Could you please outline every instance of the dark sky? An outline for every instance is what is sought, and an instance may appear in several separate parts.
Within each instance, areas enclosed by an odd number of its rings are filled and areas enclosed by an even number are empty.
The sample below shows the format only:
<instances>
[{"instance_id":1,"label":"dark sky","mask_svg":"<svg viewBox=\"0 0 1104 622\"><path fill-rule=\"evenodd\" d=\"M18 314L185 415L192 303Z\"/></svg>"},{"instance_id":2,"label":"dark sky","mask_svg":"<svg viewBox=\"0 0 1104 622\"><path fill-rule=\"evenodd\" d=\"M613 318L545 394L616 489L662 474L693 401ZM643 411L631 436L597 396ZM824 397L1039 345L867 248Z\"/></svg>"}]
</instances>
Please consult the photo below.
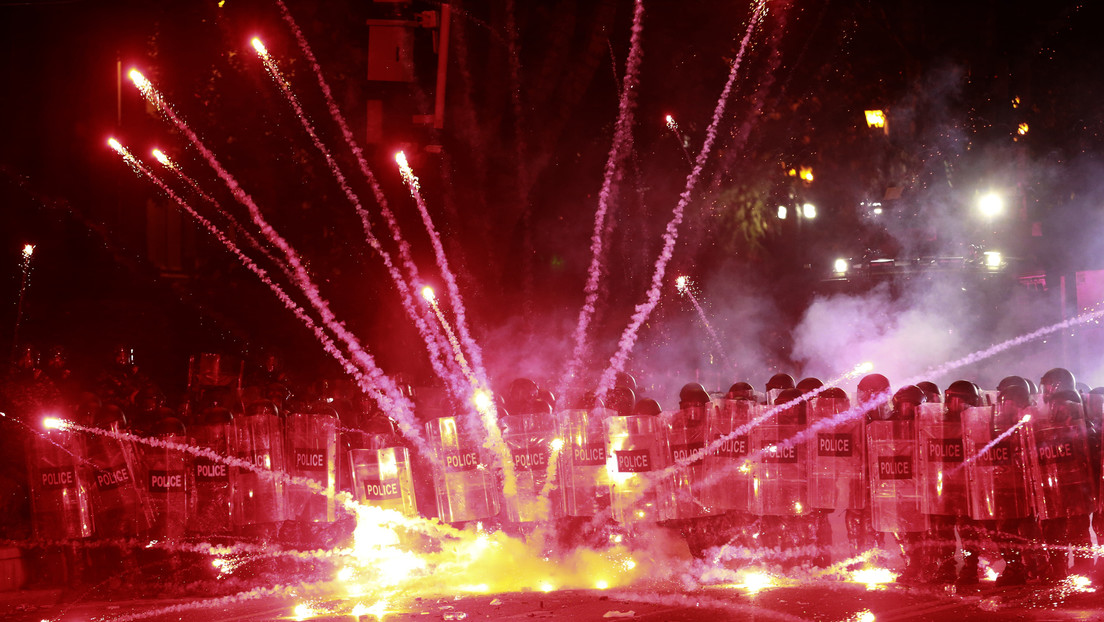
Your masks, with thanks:
<instances>
[{"instance_id":1,"label":"dark sky","mask_svg":"<svg viewBox=\"0 0 1104 622\"><path fill-rule=\"evenodd\" d=\"M130 83L118 84L118 69L140 66L305 254L340 316L370 343L387 370L422 373L419 344L378 261L366 247L355 216L280 96L246 46L251 35L261 34L284 67L327 143L340 144L309 71L272 2L193 2L25 2L0 4L4 95L0 102L0 345L11 344L21 283L19 252L26 242L37 244L19 335L42 345L64 344L89 365L113 342L130 341L166 376L178 378L184 354L203 348L255 352L276 342L286 357L314 365L325 360L311 338L233 258L180 218L164 198L125 168L103 143L114 134L144 156L155 145L181 155L203 184L232 210L240 210L175 131L148 111ZM989 179L1013 189L1020 212L1003 233L1032 266L1060 271L1096 267L1091 239L1098 218L1096 177L1102 128L1098 5L1078 2L817 2L774 3L752 40L710 164L689 210L672 268L757 288L774 281L805 293L775 299L788 321L798 320L824 264L837 254L857 256L881 243L899 253L959 252L975 241L978 227L957 215ZM565 335L582 298L590 234L624 66L632 7L630 1L517 2L515 46L503 2L455 4L446 128L438 134L410 123L411 116L431 111L435 57L428 31L414 33L417 84L369 84L366 17L409 17L436 4L296 3L292 6L355 132L365 136L367 100L383 101L385 141L364 147L425 269L433 266L428 241L389 158L395 145L407 145L471 308L475 330L500 345L499 326ZM663 228L689 170L682 151L661 119L673 113L695 153L749 17L743 3L707 1L647 3L634 155L626 164L609 234L610 252L600 329L616 333L647 285ZM821 216L816 230L795 233L773 218L778 201L816 201ZM903 190L895 225L871 227L856 205L893 187ZM873 138L860 116L865 107L887 108L891 134ZM818 175L812 184L795 183L785 171L806 164ZM163 234L181 242L180 257L155 243ZM516 48L520 86L513 97L510 58ZM1024 232L1042 222L1045 246ZM357 177L356 190L373 206L367 186ZM346 172L356 171L351 156L339 150ZM1012 141L1024 121L1030 134ZM422 150L440 144L443 156ZM1055 238L1066 253L1050 251ZM518 337L518 349L536 344Z\"/></svg>"}]
</instances>

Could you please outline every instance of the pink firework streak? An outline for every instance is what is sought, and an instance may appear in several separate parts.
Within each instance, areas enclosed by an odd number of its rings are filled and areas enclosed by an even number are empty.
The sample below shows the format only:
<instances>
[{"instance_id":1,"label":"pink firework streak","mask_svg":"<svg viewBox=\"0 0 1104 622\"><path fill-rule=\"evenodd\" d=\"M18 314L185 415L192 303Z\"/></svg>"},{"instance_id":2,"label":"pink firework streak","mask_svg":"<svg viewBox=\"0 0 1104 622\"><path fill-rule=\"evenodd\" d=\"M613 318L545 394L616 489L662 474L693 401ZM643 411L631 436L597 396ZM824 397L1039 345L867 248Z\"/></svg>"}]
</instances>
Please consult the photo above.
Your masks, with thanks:
<instances>
[{"instance_id":1,"label":"pink firework streak","mask_svg":"<svg viewBox=\"0 0 1104 622\"><path fill-rule=\"evenodd\" d=\"M707 319L705 312L694 293L693 288L693 284L684 276L679 276L676 282L678 291L684 295L691 301L697 312L702 322L712 339L715 347L728 368L735 369L730 360L715 330Z\"/></svg>"},{"instance_id":2,"label":"pink firework streak","mask_svg":"<svg viewBox=\"0 0 1104 622\"><path fill-rule=\"evenodd\" d=\"M613 141L605 167L603 183L600 192L591 241L591 259L586 283L584 287L585 298L574 333L574 350L562 381L565 386L573 380L578 373L587 347L588 330L598 298L605 238L603 234L613 186L617 171L632 145L632 128L639 80L638 75L642 57L641 39L643 12L643 0L637 0L635 6L629 53L620 97L618 118L615 125ZM565 389L562 385L558 393L562 395Z\"/></svg>"},{"instance_id":3,"label":"pink firework streak","mask_svg":"<svg viewBox=\"0 0 1104 622\"><path fill-rule=\"evenodd\" d=\"M419 182L408 163L404 153L400 152L394 156L403 178L408 187L418 209L430 238L438 266L445 281L456 322L456 327L461 341L467 350L473 370L483 387L490 386L483 366L481 352L468 330L465 310L458 285L450 267L438 234L421 194Z\"/></svg>"},{"instance_id":4,"label":"pink firework streak","mask_svg":"<svg viewBox=\"0 0 1104 622\"><path fill-rule=\"evenodd\" d=\"M291 106L301 124L315 146L324 158L347 199L351 203L360 219L367 242L380 256L400 295L401 303L427 345L431 365L437 375L444 379L448 379L453 375L442 364L444 357L438 345L438 341L420 312L421 307L415 304L411 288L395 265L389 253L385 250L372 232L369 214L363 207L359 197L348 184L346 177L330 151L321 140L275 60L257 37L250 42L261 59L264 66Z\"/></svg>"},{"instance_id":5,"label":"pink firework streak","mask_svg":"<svg viewBox=\"0 0 1104 622\"><path fill-rule=\"evenodd\" d=\"M269 278L268 273L251 259L217 227L193 208L170 188L162 179L155 174L115 139L110 139L109 144L133 169L146 177L213 235L268 287L285 306L290 311L312 331L327 353L334 357L344 370L357 380L359 386L367 392L373 391L376 387L366 375L344 355L325 331L277 284ZM421 427L416 424L411 413L409 419L396 418L403 430L424 451L429 449L421 435ZM406 415L407 411L397 411L397 415Z\"/></svg>"},{"instance_id":6,"label":"pink firework streak","mask_svg":"<svg viewBox=\"0 0 1104 622\"><path fill-rule=\"evenodd\" d=\"M236 233L240 234L254 249L261 253L275 265L291 280L292 276L286 265L275 257L268 248L263 245L230 214L222 209L221 205L201 188L198 182L184 172L179 163L172 160L159 149L153 149L152 154L157 161L172 172L189 186L198 196L209 204L224 217Z\"/></svg>"},{"instance_id":7,"label":"pink firework streak","mask_svg":"<svg viewBox=\"0 0 1104 622\"><path fill-rule=\"evenodd\" d=\"M412 434L417 434L411 404L392 381L376 366L373 358L360 345L358 341L336 318L314 284L296 252L289 244L264 218L251 196L242 189L236 179L222 167L214 153L208 149L191 128L180 118L148 80L138 70L131 70L129 76L146 99L156 106L189 140L201 153L237 199L247 208L256 226L265 234L266 238L283 252L296 278L296 282L321 318L324 325L336 335L345 345L358 365L365 371L373 386L380 388L380 392L374 395L385 411L397 414L395 418L404 429L410 428Z\"/></svg>"},{"instance_id":8,"label":"pink firework streak","mask_svg":"<svg viewBox=\"0 0 1104 622\"><path fill-rule=\"evenodd\" d=\"M629 324L623 332L619 342L619 348L610 361L599 382L597 394L602 399L613 385L616 374L623 370L626 361L635 343L640 328L650 315L658 303L667 264L672 257L674 246L678 238L679 227L683 219L685 208L689 202L716 137L717 129L722 117L742 60L754 29L761 19L766 4L759 1L756 5L725 85L719 98L701 150L698 154L694 168L689 175L683 192L664 233L664 245L656 263L651 284L644 303L638 306Z\"/></svg>"}]
</instances>

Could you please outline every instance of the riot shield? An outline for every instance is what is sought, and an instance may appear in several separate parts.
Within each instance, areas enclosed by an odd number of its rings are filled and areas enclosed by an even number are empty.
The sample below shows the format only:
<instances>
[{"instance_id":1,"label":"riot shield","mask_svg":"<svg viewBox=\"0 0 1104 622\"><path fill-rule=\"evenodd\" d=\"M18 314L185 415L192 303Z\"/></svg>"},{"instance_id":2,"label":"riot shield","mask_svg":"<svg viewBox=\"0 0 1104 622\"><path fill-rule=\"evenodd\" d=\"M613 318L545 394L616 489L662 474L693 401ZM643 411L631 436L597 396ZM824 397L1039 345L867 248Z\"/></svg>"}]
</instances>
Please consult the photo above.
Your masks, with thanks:
<instances>
[{"instance_id":1,"label":"riot shield","mask_svg":"<svg viewBox=\"0 0 1104 622\"><path fill-rule=\"evenodd\" d=\"M513 463L516 485L515 491L505 491L503 498L507 519L512 522L530 522L549 519L562 514L558 508L553 508L551 502L559 498L550 494L542 503L541 494L547 480L551 453L551 444L556 433L552 420L546 415L514 415L502 417L503 437Z\"/></svg>"},{"instance_id":2,"label":"riot shield","mask_svg":"<svg viewBox=\"0 0 1104 622\"><path fill-rule=\"evenodd\" d=\"M408 450L403 447L390 447L379 449L355 449L350 451L350 461L353 466L354 485L358 500L362 504L397 511L408 517L417 517L412 470Z\"/></svg>"},{"instance_id":3,"label":"riot shield","mask_svg":"<svg viewBox=\"0 0 1104 622\"><path fill-rule=\"evenodd\" d=\"M189 429L193 444L201 451L194 457L192 469L194 485L191 490L188 518L188 530L193 533L206 535L215 534L223 535L232 532L232 508L231 468L224 458L235 456L233 423L228 410L221 420L211 418Z\"/></svg>"},{"instance_id":4,"label":"riot shield","mask_svg":"<svg viewBox=\"0 0 1104 622\"><path fill-rule=\"evenodd\" d=\"M706 404L696 404L664 416L669 454L667 458L668 464L681 466L673 472L670 483L673 499L670 518L675 519L695 518L715 513L713 509L704 503L705 474L705 445L708 420L717 409L711 402Z\"/></svg>"},{"instance_id":5,"label":"riot shield","mask_svg":"<svg viewBox=\"0 0 1104 622\"><path fill-rule=\"evenodd\" d=\"M1025 518L1031 515L1031 498L1029 486L1026 433L1018 418L1013 420L997 417L993 406L969 408L963 412L962 423L970 518L977 520L1005 520Z\"/></svg>"},{"instance_id":6,"label":"riot shield","mask_svg":"<svg viewBox=\"0 0 1104 622\"><path fill-rule=\"evenodd\" d=\"M967 497L962 425L961 421L947 421L944 412L944 405L940 403L920 404L917 420L920 482L921 490L921 507L924 515L965 516L969 514Z\"/></svg>"},{"instance_id":7,"label":"riot shield","mask_svg":"<svg viewBox=\"0 0 1104 622\"><path fill-rule=\"evenodd\" d=\"M606 438L604 417L612 415L612 411L597 408L590 411L581 409L567 410L560 414L560 437L565 443L559 457L558 489L565 513L570 516L592 516L610 507L610 492L608 472L606 466Z\"/></svg>"},{"instance_id":8,"label":"riot shield","mask_svg":"<svg viewBox=\"0 0 1104 622\"><path fill-rule=\"evenodd\" d=\"M500 508L498 487L492 470L480 452L481 444L453 417L443 417L426 423L427 433L433 452L433 476L439 516L444 522L459 522L485 519L497 515Z\"/></svg>"},{"instance_id":9,"label":"riot shield","mask_svg":"<svg viewBox=\"0 0 1104 622\"><path fill-rule=\"evenodd\" d=\"M260 411L237 417L233 421L235 451L241 463L231 467L233 525L237 529L250 525L278 523L287 520L284 438L281 422L274 411Z\"/></svg>"},{"instance_id":10,"label":"riot shield","mask_svg":"<svg viewBox=\"0 0 1104 622\"><path fill-rule=\"evenodd\" d=\"M794 424L761 424L753 427L750 436L752 450L750 467L751 473L750 512L758 516L798 516L808 512L808 444L803 440L795 440L804 430L805 426Z\"/></svg>"},{"instance_id":11,"label":"riot shield","mask_svg":"<svg viewBox=\"0 0 1104 622\"><path fill-rule=\"evenodd\" d=\"M812 420L818 425L817 430L808 438L813 447L809 453L809 503L812 508L834 510L861 510L867 506L867 481L865 459L865 420L859 413L835 424L822 426L821 422L828 421L849 410L849 401L844 398L830 398L816 397L812 402Z\"/></svg>"},{"instance_id":12,"label":"riot shield","mask_svg":"<svg viewBox=\"0 0 1104 622\"><path fill-rule=\"evenodd\" d=\"M666 467L667 444L662 424L656 416L642 415L610 417L606 420L607 440L607 465L610 481L611 506L614 520L623 524L639 522L657 522L671 518L671 508L672 500L668 482L657 473Z\"/></svg>"},{"instance_id":13,"label":"riot shield","mask_svg":"<svg viewBox=\"0 0 1104 622\"><path fill-rule=\"evenodd\" d=\"M144 482L146 473L132 442L120 440L116 437L98 435L88 439L87 446L89 463L93 473L92 504L97 536L127 538L146 535L154 522L147 489ZM110 431L117 433L122 430L118 422L110 424Z\"/></svg>"},{"instance_id":14,"label":"riot shield","mask_svg":"<svg viewBox=\"0 0 1104 622\"><path fill-rule=\"evenodd\" d=\"M704 483L702 494L703 503L718 510L749 511L750 503L751 472L748 460L750 447L748 424L764 412L763 406L749 400L725 399L719 408L712 411L707 419L706 439L709 447L716 445L704 458Z\"/></svg>"},{"instance_id":15,"label":"riot shield","mask_svg":"<svg viewBox=\"0 0 1104 622\"><path fill-rule=\"evenodd\" d=\"M911 421L874 421L866 424L867 436L868 468L871 492L870 504L873 528L880 532L897 533L926 531L928 527L926 515L922 512L920 488L917 472L917 443L915 433L915 423Z\"/></svg>"},{"instance_id":16,"label":"riot shield","mask_svg":"<svg viewBox=\"0 0 1104 622\"><path fill-rule=\"evenodd\" d=\"M151 530L151 535L156 538L167 538L174 539L183 537L186 526L188 492L189 488L188 455L183 449L186 445L186 436L182 433L166 433L157 435L157 439L167 445L145 447L143 452L146 469L146 484L154 519Z\"/></svg>"},{"instance_id":17,"label":"riot shield","mask_svg":"<svg viewBox=\"0 0 1104 622\"><path fill-rule=\"evenodd\" d=\"M1039 520L1086 515L1092 513L1095 507L1094 495L1095 487L1088 452L1085 420L1079 415L1070 415L1068 406L1081 406L1066 404L1066 408L1057 408L1053 404L1026 408L1024 413L1030 416L1028 442L1034 509Z\"/></svg>"},{"instance_id":18,"label":"riot shield","mask_svg":"<svg viewBox=\"0 0 1104 622\"><path fill-rule=\"evenodd\" d=\"M285 422L287 450L287 471L295 480L288 482L287 489L289 519L307 522L333 522L336 518L336 477L337 435L336 431L337 417L333 411L321 409L314 413L298 413L289 415Z\"/></svg>"},{"instance_id":19,"label":"riot shield","mask_svg":"<svg viewBox=\"0 0 1104 622\"><path fill-rule=\"evenodd\" d=\"M29 456L30 492L34 537L39 540L53 540L87 538L93 534L93 517L90 499L91 478L89 468L83 463L85 453L83 440L74 433L57 430L50 430L33 437Z\"/></svg>"}]
</instances>

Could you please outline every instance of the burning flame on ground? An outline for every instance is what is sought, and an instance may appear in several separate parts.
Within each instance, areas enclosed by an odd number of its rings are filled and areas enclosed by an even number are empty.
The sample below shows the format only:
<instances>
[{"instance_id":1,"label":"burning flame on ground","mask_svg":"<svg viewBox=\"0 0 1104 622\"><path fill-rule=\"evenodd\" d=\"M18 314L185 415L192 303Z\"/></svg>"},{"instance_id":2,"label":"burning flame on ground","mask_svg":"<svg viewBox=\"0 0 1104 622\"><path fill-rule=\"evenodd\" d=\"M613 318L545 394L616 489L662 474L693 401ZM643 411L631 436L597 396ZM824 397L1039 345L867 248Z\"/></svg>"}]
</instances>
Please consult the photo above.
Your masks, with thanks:
<instances>
[{"instance_id":1,"label":"burning flame on ground","mask_svg":"<svg viewBox=\"0 0 1104 622\"><path fill-rule=\"evenodd\" d=\"M885 568L871 567L866 567L851 572L850 577L851 582L865 584L868 590L882 589L886 584L892 583L899 575Z\"/></svg>"}]
</instances>

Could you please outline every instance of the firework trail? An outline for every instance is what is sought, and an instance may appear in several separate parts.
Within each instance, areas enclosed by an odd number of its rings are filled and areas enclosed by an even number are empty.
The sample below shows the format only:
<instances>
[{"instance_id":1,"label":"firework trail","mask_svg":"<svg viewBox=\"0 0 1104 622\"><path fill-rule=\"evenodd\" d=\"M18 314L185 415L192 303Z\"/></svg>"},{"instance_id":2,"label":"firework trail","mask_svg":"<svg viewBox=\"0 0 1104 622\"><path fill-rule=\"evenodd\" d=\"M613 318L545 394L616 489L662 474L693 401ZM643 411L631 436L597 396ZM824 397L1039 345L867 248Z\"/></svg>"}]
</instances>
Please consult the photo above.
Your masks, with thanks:
<instances>
[{"instance_id":1,"label":"firework trail","mask_svg":"<svg viewBox=\"0 0 1104 622\"><path fill-rule=\"evenodd\" d=\"M284 305L290 311L313 332L325 351L333 357L349 375L356 379L363 390L370 391L375 387L370 379L358 367L348 360L326 332L277 284L268 276L267 272L241 251L241 249L210 221L200 214L178 195L161 179L116 140L112 138L107 142L136 171L145 176L213 235L271 290ZM409 431L411 440L424 450L428 447L411 412L410 418L401 420L396 417L405 434ZM394 414L405 416L408 411L400 411Z\"/></svg>"},{"instance_id":2,"label":"firework trail","mask_svg":"<svg viewBox=\"0 0 1104 622\"><path fill-rule=\"evenodd\" d=\"M359 197L351 188L344 174L330 151L321 140L275 60L270 54L258 38L253 38L251 44L261 59L264 67L290 104L295 114L314 145L324 158L343 192L360 219L367 242L380 256L400 295L401 304L427 345L431 365L438 376L447 380L453 375L442 365L443 356L434 333L420 313L421 307L416 304L409 284L394 264L391 256L383 247L372 231L369 214L362 205Z\"/></svg>"},{"instance_id":3,"label":"firework trail","mask_svg":"<svg viewBox=\"0 0 1104 622\"><path fill-rule=\"evenodd\" d=\"M295 280L313 307L319 314L324 325L332 331L347 347L353 359L364 371L373 386L381 390L373 394L385 411L396 414L395 418L405 433L409 432L413 438L421 438L419 429L415 422L411 403L399 390L392 379L386 376L376 365L373 357L362 348L358 340L338 321L313 282L297 253L281 235L266 221L252 198L220 163L214 153L210 151L190 127L180 118L148 80L138 70L131 70L129 76L146 99L179 129L200 152L227 186L238 201L247 208L256 226L265 234L266 238L283 252L295 276Z\"/></svg>"},{"instance_id":4,"label":"firework trail","mask_svg":"<svg viewBox=\"0 0 1104 622\"><path fill-rule=\"evenodd\" d=\"M21 257L21 282L17 304L17 311L14 325L12 347L13 345L13 354L18 345L18 335L23 313L25 294L29 286L31 272L32 262L35 246L31 244L25 244L22 250Z\"/></svg>"},{"instance_id":5,"label":"firework trail","mask_svg":"<svg viewBox=\"0 0 1104 622\"><path fill-rule=\"evenodd\" d=\"M605 164L603 184L600 193L591 240L591 259L584 288L585 300L580 311L573 337L574 347L571 359L564 374L558 394L563 395L565 386L577 376L587 347L588 331L598 298L604 249L606 218L618 169L632 146L632 130L642 55L641 39L643 12L643 0L636 0L629 51L626 63L625 75L620 95L618 118L615 125L612 145Z\"/></svg>"},{"instance_id":6,"label":"firework trail","mask_svg":"<svg viewBox=\"0 0 1104 622\"><path fill-rule=\"evenodd\" d=\"M765 4L760 1L755 6L737 55L731 67L727 81L718 100L701 150L698 154L694 168L687 178L686 185L668 223L663 237L664 245L655 266L650 288L643 304L638 305L630 323L621 334L618 350L611 359L598 384L597 396L602 400L613 385L616 374L623 370L626 361L635 343L638 332L658 303L666 267L672 255L686 207L689 202L716 138L718 128L745 52L753 32L765 10Z\"/></svg>"},{"instance_id":7,"label":"firework trail","mask_svg":"<svg viewBox=\"0 0 1104 622\"><path fill-rule=\"evenodd\" d=\"M666 126L673 134L681 148L689 165L693 166L694 162L688 151L687 142L681 133L678 125L675 119L670 115L666 115L665 120Z\"/></svg>"},{"instance_id":8,"label":"firework trail","mask_svg":"<svg viewBox=\"0 0 1104 622\"><path fill-rule=\"evenodd\" d=\"M454 357L464 375L473 388L478 388L479 382L472 371L465 357L460 344L447 320L440 309L434 292L431 287L426 286L422 290L422 295L432 309L445 332L452 347L453 351Z\"/></svg>"},{"instance_id":9,"label":"firework trail","mask_svg":"<svg viewBox=\"0 0 1104 622\"><path fill-rule=\"evenodd\" d=\"M461 343L466 347L468 355L471 359L472 369L483 386L489 386L479 347L469 333L467 326L466 313L459 288L451 269L438 233L434 225L420 191L419 181L413 172L403 152L399 152L394 156L404 180L408 186L430 238L438 266L447 288Z\"/></svg>"},{"instance_id":10,"label":"firework trail","mask_svg":"<svg viewBox=\"0 0 1104 622\"><path fill-rule=\"evenodd\" d=\"M368 182L393 239L399 251L399 256L406 271L410 282L415 283L422 281L418 268L413 259L409 244L402 235L398 223L378 182L340 109L335 101L330 88L308 42L292 16L283 0L276 0L283 18L295 37L301 51L311 67L324 97L330 116L337 125L346 144L352 153L362 174ZM439 350L444 350L444 336L436 331L433 332Z\"/></svg>"},{"instance_id":11,"label":"firework trail","mask_svg":"<svg viewBox=\"0 0 1104 622\"><path fill-rule=\"evenodd\" d=\"M1009 437L1025 425L1031 421L1031 414L1025 414L1018 422L992 440L960 463L949 470L948 475L953 476L968 465L974 462L1002 441Z\"/></svg>"},{"instance_id":12,"label":"firework trail","mask_svg":"<svg viewBox=\"0 0 1104 622\"><path fill-rule=\"evenodd\" d=\"M693 288L693 284L684 276L679 276L676 281L676 286L679 292L686 296L692 303L698 314L702 322L712 339L716 350L725 362L725 366L733 370L737 368L732 363L715 330L707 318L704 310L694 293Z\"/></svg>"},{"instance_id":13,"label":"firework trail","mask_svg":"<svg viewBox=\"0 0 1104 622\"><path fill-rule=\"evenodd\" d=\"M267 247L262 244L230 214L224 210L218 202L201 188L197 181L183 171L179 163L172 160L163 152L159 149L152 149L152 155L160 164L171 171L184 182L202 199L217 210L227 221L237 234L241 235L250 245L278 267L289 280L294 279L284 263L278 260Z\"/></svg>"}]
</instances>

